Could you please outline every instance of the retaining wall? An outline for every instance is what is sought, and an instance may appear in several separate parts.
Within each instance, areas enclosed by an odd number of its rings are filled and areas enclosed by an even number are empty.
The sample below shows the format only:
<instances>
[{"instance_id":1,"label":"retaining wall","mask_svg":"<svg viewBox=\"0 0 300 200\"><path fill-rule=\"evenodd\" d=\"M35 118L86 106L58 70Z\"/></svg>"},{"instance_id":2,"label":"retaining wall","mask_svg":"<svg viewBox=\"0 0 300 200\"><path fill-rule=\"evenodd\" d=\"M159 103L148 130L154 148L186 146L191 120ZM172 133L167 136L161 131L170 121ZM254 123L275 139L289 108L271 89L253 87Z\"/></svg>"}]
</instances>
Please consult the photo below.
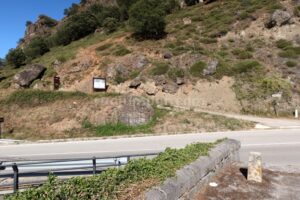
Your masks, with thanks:
<instances>
[{"instance_id":1,"label":"retaining wall","mask_svg":"<svg viewBox=\"0 0 300 200\"><path fill-rule=\"evenodd\" d=\"M182 169L176 172L176 177L171 178L167 179L164 183L158 186L153 188L146 192L143 199L148 200L189 200L194 198L198 193L209 181L216 172L221 168L233 162L239 161L239 150L241 145L239 141L229 139L224 141L219 144L209 152L209 156L203 156L199 157L196 161L186 166Z\"/></svg>"}]
</instances>

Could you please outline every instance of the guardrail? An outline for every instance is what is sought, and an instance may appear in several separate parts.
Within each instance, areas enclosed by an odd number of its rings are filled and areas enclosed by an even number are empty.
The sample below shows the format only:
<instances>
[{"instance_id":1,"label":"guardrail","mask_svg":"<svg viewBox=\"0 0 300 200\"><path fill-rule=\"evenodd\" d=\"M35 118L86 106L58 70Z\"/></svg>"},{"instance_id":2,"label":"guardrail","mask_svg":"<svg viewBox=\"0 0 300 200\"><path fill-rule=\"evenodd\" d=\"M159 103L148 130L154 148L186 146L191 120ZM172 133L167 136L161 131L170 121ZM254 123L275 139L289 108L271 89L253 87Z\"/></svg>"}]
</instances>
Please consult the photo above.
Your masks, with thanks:
<instances>
[{"instance_id":1,"label":"guardrail","mask_svg":"<svg viewBox=\"0 0 300 200\"><path fill-rule=\"evenodd\" d=\"M69 175L73 176L77 175L95 175L99 172L101 172L111 167L119 167L127 164L130 160L134 158L154 156L158 155L161 152L157 152L153 153L139 154L123 155L119 155L107 157L94 157L90 158L70 159L43 160L35 161L30 161L8 162L0 163L0 175L0 179L10 178L13 179L13 184L0 184L0 192L2 188L12 188L13 192L17 192L20 187L20 178L29 177L36 178L42 176L48 176L49 174L53 174L57 176L64 176ZM23 184L29 186L36 185L40 185L46 181L30 181Z\"/></svg>"}]
</instances>

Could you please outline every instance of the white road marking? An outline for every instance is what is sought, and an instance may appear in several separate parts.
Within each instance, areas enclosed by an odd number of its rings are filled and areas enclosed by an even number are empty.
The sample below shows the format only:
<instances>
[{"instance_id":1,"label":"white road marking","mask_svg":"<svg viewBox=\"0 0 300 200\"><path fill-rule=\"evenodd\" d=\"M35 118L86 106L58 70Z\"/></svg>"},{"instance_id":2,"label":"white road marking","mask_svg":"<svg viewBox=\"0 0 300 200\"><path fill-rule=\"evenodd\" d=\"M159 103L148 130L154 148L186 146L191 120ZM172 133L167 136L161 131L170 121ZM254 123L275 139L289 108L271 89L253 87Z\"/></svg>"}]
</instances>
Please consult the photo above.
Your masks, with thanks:
<instances>
[{"instance_id":1,"label":"white road marking","mask_svg":"<svg viewBox=\"0 0 300 200\"><path fill-rule=\"evenodd\" d=\"M300 142L290 142L288 143L272 143L258 144L244 144L243 146L243 144L240 146L244 147L259 146L274 146L289 145L300 145Z\"/></svg>"}]
</instances>

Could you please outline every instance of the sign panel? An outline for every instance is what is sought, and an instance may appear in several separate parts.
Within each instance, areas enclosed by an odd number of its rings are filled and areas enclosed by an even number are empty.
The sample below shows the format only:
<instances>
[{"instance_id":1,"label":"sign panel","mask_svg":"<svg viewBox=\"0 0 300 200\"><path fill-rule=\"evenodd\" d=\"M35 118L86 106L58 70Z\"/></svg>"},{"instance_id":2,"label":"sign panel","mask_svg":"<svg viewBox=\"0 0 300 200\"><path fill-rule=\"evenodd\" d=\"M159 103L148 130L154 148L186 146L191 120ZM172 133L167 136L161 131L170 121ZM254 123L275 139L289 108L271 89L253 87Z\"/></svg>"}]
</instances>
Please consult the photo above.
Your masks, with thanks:
<instances>
[{"instance_id":1,"label":"sign panel","mask_svg":"<svg viewBox=\"0 0 300 200\"><path fill-rule=\"evenodd\" d=\"M106 90L106 79L102 78L93 78L93 89L96 90Z\"/></svg>"}]
</instances>

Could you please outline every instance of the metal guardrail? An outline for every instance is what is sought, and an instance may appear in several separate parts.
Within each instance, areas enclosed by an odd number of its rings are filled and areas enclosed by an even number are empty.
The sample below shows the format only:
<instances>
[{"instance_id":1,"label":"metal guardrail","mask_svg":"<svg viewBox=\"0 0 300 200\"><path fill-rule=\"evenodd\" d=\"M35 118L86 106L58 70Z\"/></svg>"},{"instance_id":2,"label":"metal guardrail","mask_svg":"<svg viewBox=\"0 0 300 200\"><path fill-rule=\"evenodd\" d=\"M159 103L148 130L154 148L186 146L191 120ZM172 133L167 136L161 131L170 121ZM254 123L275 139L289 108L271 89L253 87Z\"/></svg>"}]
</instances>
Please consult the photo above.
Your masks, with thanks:
<instances>
[{"instance_id":1,"label":"metal guardrail","mask_svg":"<svg viewBox=\"0 0 300 200\"><path fill-rule=\"evenodd\" d=\"M155 153L139 154L123 155L119 155L107 157L94 157L90 158L70 159L43 160L35 161L21 161L12 163L4 164L0 162L0 172L7 171L12 171L8 173L4 173L0 174L0 178L13 178L13 183L11 188L13 188L13 192L17 192L21 186L19 181L21 177L31 177L35 178L39 176L48 175L54 172L56 173L60 172L61 173L71 172L75 175L79 175L83 172L78 170L89 170L88 172L93 175L96 175L98 171L101 172L110 167L119 167L126 164L133 158L155 156L161 152L157 152ZM47 168L48 165L48 169L44 170L26 170L25 169L23 173L20 169L28 167L35 168ZM37 182L27 182L26 185L36 185ZM10 185L2 185L3 188L8 188ZM40 186L43 182L38 182ZM97 168L101 168L102 169L97 171ZM108 162L107 160L112 161L114 162ZM122 159L126 161L121 162ZM83 163L77 163L81 161ZM0 192L1 190L1 184L0 186Z\"/></svg>"}]
</instances>

